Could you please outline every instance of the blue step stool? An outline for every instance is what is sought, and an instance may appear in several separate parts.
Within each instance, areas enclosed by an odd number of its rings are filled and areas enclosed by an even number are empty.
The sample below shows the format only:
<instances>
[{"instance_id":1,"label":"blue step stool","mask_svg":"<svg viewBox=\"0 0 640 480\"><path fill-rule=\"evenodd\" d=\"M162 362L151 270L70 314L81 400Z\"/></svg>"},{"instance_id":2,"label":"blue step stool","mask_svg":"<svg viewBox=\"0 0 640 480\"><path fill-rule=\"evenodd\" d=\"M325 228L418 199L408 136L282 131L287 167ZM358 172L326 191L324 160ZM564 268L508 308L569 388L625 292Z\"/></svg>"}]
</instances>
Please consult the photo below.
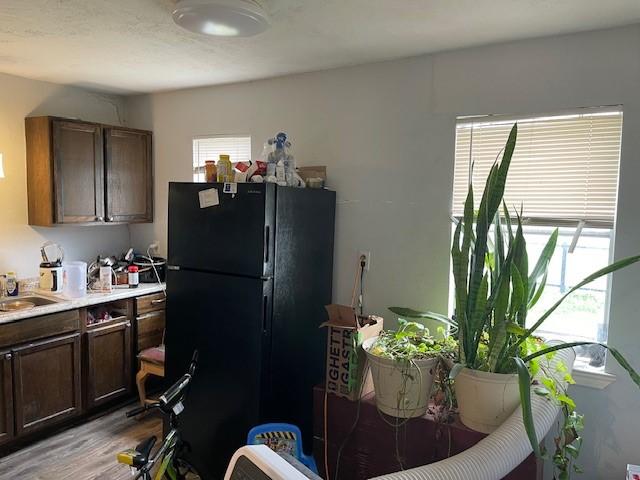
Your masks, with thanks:
<instances>
[{"instance_id":1,"label":"blue step stool","mask_svg":"<svg viewBox=\"0 0 640 480\"><path fill-rule=\"evenodd\" d=\"M257 445L264 444L276 452L281 453L286 453L297 459L310 470L318 474L317 466L313 457L304 454L301 437L301 430L296 426L291 424L281 423L269 423L254 427L248 432L247 445Z\"/></svg>"}]
</instances>

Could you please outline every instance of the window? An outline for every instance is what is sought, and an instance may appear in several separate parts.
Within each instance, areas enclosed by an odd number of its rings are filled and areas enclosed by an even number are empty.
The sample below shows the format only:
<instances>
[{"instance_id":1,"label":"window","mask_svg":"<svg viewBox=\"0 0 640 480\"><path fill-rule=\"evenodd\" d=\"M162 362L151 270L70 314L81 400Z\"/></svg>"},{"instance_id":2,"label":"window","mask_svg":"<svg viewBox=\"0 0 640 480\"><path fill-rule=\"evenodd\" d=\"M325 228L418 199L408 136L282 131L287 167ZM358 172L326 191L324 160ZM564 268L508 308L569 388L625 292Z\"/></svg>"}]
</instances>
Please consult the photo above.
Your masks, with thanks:
<instances>
[{"instance_id":1,"label":"window","mask_svg":"<svg viewBox=\"0 0 640 480\"><path fill-rule=\"evenodd\" d=\"M205 182L205 171L204 169L205 161L210 160L218 161L220 154L229 154L231 162L248 162L251 158L251 136L246 136L215 135L215 136L193 138L193 178L194 182Z\"/></svg>"},{"instance_id":2,"label":"window","mask_svg":"<svg viewBox=\"0 0 640 480\"><path fill-rule=\"evenodd\" d=\"M489 170L503 147L514 122L518 122L518 138L505 189L505 202L512 211L523 208L524 232L530 258L537 258L554 228L560 227L558 242L549 271L545 293L527 317L531 324L566 291L589 274L610 262L616 208L622 125L622 112L620 108L586 109L568 114L529 118L485 117L462 118L457 122L452 213L454 217L461 217L471 173L473 177L475 206L479 204ZM539 331L544 337L565 340L607 341L607 327L609 279L605 277L577 291L547 319ZM601 348L585 348L578 352L579 360L594 367L604 366L604 353Z\"/></svg>"}]
</instances>

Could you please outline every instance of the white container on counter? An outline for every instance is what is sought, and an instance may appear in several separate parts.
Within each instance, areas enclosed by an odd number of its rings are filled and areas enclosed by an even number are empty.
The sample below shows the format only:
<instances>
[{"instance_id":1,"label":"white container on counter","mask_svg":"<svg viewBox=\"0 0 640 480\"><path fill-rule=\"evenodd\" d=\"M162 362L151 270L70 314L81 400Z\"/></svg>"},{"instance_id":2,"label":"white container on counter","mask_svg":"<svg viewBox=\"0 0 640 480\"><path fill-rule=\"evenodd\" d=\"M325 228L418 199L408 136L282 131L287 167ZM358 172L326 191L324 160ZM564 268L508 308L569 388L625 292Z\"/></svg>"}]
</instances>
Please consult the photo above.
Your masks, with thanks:
<instances>
[{"instance_id":1,"label":"white container on counter","mask_svg":"<svg viewBox=\"0 0 640 480\"><path fill-rule=\"evenodd\" d=\"M111 293L112 289L112 268L109 266L101 266L99 269L99 290L106 293Z\"/></svg>"},{"instance_id":2,"label":"white container on counter","mask_svg":"<svg viewBox=\"0 0 640 480\"><path fill-rule=\"evenodd\" d=\"M85 296L87 291L87 262L77 261L64 262L64 285L65 283L64 293L70 297L76 298Z\"/></svg>"}]
</instances>

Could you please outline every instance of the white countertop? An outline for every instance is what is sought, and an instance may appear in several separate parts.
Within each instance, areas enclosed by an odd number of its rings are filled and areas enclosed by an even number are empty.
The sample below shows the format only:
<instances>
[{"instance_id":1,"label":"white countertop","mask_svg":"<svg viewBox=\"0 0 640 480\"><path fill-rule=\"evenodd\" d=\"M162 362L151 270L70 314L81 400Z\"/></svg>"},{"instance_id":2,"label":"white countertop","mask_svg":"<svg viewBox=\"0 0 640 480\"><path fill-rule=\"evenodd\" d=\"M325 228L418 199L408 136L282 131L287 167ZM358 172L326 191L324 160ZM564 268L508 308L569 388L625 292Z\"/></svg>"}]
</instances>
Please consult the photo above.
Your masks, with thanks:
<instances>
[{"instance_id":1,"label":"white countertop","mask_svg":"<svg viewBox=\"0 0 640 480\"><path fill-rule=\"evenodd\" d=\"M127 298L136 297L159 292L163 290L163 286L156 283L152 284L145 284L141 283L138 288L130 288L126 285L114 287L112 293L94 292L88 292L84 297L74 298L67 297L61 294L57 295L43 292L39 290L25 293L17 297L1 297L0 301L15 299L32 294L38 296L58 300L57 303L35 307L27 310L23 310L8 312L0 312L0 324L7 323L23 319L59 312L65 311Z\"/></svg>"}]
</instances>

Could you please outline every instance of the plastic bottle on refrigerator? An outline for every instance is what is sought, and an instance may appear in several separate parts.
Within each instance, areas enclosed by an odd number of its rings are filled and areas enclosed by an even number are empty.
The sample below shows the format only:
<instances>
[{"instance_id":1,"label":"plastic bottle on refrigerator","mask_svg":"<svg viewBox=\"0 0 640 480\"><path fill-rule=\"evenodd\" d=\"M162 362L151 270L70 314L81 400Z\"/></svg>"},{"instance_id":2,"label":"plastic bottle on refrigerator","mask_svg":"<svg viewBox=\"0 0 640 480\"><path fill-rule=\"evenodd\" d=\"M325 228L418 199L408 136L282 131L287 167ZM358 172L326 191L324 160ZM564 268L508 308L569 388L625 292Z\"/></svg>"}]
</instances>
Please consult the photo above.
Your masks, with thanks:
<instances>
[{"instance_id":1,"label":"plastic bottle on refrigerator","mask_svg":"<svg viewBox=\"0 0 640 480\"><path fill-rule=\"evenodd\" d=\"M264 162L266 165L266 171L264 175L266 177L275 176L275 171L276 165L275 158L273 155L273 147L274 139L269 139L264 143L262 152L258 160Z\"/></svg>"},{"instance_id":2,"label":"plastic bottle on refrigerator","mask_svg":"<svg viewBox=\"0 0 640 480\"><path fill-rule=\"evenodd\" d=\"M230 183L234 182L234 175L233 166L230 160L230 156L222 154L219 156L219 160L216 166L217 168L217 181L220 183Z\"/></svg>"},{"instance_id":3,"label":"plastic bottle on refrigerator","mask_svg":"<svg viewBox=\"0 0 640 480\"><path fill-rule=\"evenodd\" d=\"M286 133L280 131L275 138L269 140L269 143L275 145L274 149L269 155L269 161L267 175L273 175L279 185L290 185L288 178L290 177L290 165L293 157L289 154L288 149L291 145L287 138Z\"/></svg>"}]
</instances>

